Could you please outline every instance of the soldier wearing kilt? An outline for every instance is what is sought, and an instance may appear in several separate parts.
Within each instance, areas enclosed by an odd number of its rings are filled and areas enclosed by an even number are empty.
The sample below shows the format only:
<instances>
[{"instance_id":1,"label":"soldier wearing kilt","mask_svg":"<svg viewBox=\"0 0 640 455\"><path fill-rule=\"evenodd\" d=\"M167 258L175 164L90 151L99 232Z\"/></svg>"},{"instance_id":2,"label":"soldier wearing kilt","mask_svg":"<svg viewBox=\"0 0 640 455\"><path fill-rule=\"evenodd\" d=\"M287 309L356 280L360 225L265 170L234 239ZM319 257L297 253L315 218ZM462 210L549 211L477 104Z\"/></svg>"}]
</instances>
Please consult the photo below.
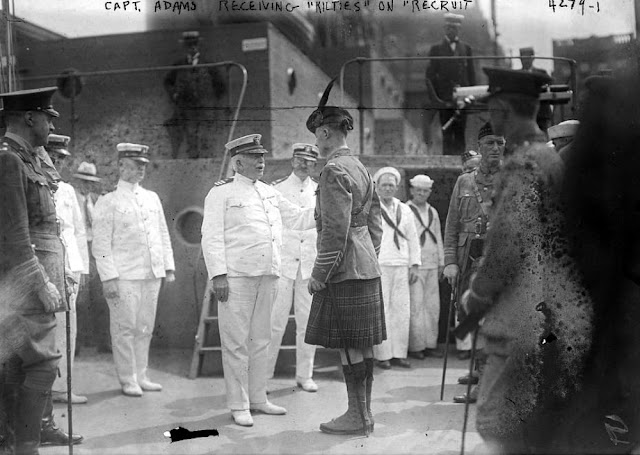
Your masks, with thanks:
<instances>
[{"instance_id":1,"label":"soldier wearing kilt","mask_svg":"<svg viewBox=\"0 0 640 455\"><path fill-rule=\"evenodd\" d=\"M348 396L348 409L343 415L320 425L321 431L332 434L360 434L373 431L373 420L370 407L373 376L373 346L387 339L380 282L380 270L377 258L381 242L382 230L380 204L370 173L346 145L347 132L353 129L353 119L347 111L339 107L325 106L332 86L333 80L325 91L318 107L307 120L307 128L315 134L320 154L328 160L320 176L315 216L318 233L318 253L309 283L309 292L314 294L304 342L331 348L344 348L341 357Z\"/></svg>"}]
</instances>

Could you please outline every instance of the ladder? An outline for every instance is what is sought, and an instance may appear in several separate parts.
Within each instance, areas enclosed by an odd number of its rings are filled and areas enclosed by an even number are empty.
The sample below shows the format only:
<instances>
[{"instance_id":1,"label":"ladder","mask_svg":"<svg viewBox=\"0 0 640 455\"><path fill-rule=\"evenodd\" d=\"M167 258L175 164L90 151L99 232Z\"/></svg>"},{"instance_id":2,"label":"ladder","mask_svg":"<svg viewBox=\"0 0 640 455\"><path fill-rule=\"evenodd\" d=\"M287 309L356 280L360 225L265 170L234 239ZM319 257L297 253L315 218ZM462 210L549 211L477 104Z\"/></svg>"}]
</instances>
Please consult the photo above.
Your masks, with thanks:
<instances>
[{"instance_id":1,"label":"ladder","mask_svg":"<svg viewBox=\"0 0 640 455\"><path fill-rule=\"evenodd\" d=\"M209 280L206 286L203 298L201 312L197 332L195 338L195 344L190 368L188 376L189 379L194 379L201 375L205 354L212 352L221 352L221 347L218 345L205 345L207 334L211 325L218 325L218 318L217 313L212 315L212 310L216 307L217 299L216 299L211 286L211 281ZM294 345L281 345L280 350L296 350L294 335ZM288 317L289 321L287 325L287 329L291 326L290 322L295 321L295 317L291 311Z\"/></svg>"}]
</instances>

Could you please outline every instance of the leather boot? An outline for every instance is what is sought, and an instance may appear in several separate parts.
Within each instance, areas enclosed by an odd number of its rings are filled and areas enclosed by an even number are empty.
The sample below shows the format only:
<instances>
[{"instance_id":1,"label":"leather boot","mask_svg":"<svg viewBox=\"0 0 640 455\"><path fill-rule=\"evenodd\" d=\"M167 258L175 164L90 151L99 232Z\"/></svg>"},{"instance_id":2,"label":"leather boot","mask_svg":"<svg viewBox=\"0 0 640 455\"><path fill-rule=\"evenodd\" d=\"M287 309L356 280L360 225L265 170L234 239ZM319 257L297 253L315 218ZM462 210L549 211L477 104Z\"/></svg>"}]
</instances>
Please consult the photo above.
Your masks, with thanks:
<instances>
[{"instance_id":1,"label":"leather boot","mask_svg":"<svg viewBox=\"0 0 640 455\"><path fill-rule=\"evenodd\" d=\"M45 446L67 446L69 443L69 435L57 426L54 420L53 409L53 404L51 395L49 395L46 403L41 422L40 445ZM74 445L79 443L83 440L83 436L74 434L72 437L72 441Z\"/></svg>"},{"instance_id":2,"label":"leather boot","mask_svg":"<svg viewBox=\"0 0 640 455\"><path fill-rule=\"evenodd\" d=\"M368 434L371 423L369 417L367 410L366 389L366 378L365 363L361 362L352 365L352 371L349 370L349 366L343 364L343 369L348 396L348 410L342 415L326 423L320 424L320 430L326 433L332 434L349 435L359 435ZM361 408L364 412L361 415Z\"/></svg>"},{"instance_id":3,"label":"leather boot","mask_svg":"<svg viewBox=\"0 0 640 455\"><path fill-rule=\"evenodd\" d=\"M366 407L370 422L369 428L369 432L373 432L374 428L374 420L373 415L371 411L371 399L373 376L374 362L373 358L365 358L364 361L365 365L366 383Z\"/></svg>"},{"instance_id":4,"label":"leather boot","mask_svg":"<svg viewBox=\"0 0 640 455\"><path fill-rule=\"evenodd\" d=\"M50 395L50 391L35 390L24 386L20 386L18 397L19 406L16 415L15 426L15 455L38 455L39 453L41 420L47 399Z\"/></svg>"}]
</instances>

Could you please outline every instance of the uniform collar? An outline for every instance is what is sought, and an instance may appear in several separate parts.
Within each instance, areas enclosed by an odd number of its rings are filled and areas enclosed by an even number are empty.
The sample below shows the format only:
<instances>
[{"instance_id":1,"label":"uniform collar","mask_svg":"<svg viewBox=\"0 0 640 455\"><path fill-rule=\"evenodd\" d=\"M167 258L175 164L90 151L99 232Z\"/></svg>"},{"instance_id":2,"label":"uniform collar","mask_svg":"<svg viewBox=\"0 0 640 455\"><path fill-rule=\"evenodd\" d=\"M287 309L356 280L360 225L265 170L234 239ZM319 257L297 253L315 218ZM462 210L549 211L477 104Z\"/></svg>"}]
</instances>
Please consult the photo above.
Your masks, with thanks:
<instances>
[{"instance_id":1,"label":"uniform collar","mask_svg":"<svg viewBox=\"0 0 640 455\"><path fill-rule=\"evenodd\" d=\"M118 189L122 189L136 194L140 187L141 186L137 183L132 183L121 180L119 180L117 186Z\"/></svg>"},{"instance_id":2,"label":"uniform collar","mask_svg":"<svg viewBox=\"0 0 640 455\"><path fill-rule=\"evenodd\" d=\"M328 160L342 156L351 156L352 154L351 150L347 147L340 147L334 151L328 156L327 160Z\"/></svg>"},{"instance_id":3,"label":"uniform collar","mask_svg":"<svg viewBox=\"0 0 640 455\"><path fill-rule=\"evenodd\" d=\"M241 183L252 186L256 184L257 180L255 181L254 181L243 175L237 172L236 172L233 177L235 182Z\"/></svg>"},{"instance_id":4,"label":"uniform collar","mask_svg":"<svg viewBox=\"0 0 640 455\"><path fill-rule=\"evenodd\" d=\"M311 178L312 177L308 176L303 180L302 180L296 175L292 172L289 177L289 180L301 186L305 186L309 184Z\"/></svg>"},{"instance_id":5,"label":"uniform collar","mask_svg":"<svg viewBox=\"0 0 640 455\"><path fill-rule=\"evenodd\" d=\"M25 139L20 136L10 132L6 132L4 137L12 141L21 148L25 149L29 153L33 156L34 154L34 149L32 145Z\"/></svg>"}]
</instances>

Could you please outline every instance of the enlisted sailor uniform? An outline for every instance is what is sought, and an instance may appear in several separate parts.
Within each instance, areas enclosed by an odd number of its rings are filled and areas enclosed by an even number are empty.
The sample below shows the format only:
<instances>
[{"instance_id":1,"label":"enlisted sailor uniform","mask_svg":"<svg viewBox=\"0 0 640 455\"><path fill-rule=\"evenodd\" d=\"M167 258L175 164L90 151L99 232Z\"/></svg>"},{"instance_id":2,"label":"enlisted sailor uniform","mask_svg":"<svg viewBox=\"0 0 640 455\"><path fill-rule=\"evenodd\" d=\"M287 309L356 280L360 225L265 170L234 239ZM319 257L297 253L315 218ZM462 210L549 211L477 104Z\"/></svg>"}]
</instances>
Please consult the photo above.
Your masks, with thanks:
<instances>
[{"instance_id":1,"label":"enlisted sailor uniform","mask_svg":"<svg viewBox=\"0 0 640 455\"><path fill-rule=\"evenodd\" d=\"M175 270L172 247L161 201L156 193L145 189L139 185L119 180L116 190L99 198L94 209L92 253L96 260L97 269L102 282L118 278L119 299L107 298L110 312L110 326L114 360L121 385L132 384L147 380L148 353L155 323L157 303L162 279L166 276L166 272Z\"/></svg>"},{"instance_id":2,"label":"enlisted sailor uniform","mask_svg":"<svg viewBox=\"0 0 640 455\"><path fill-rule=\"evenodd\" d=\"M440 313L440 299L438 279L439 269L444 267L444 254L440 220L438 213L428 202L421 206L416 204L412 201L408 201L407 206L412 210L421 247L421 264L419 268L418 280L410 285L411 305L411 312L409 338L409 352L415 352L427 349L433 349L437 347L439 317Z\"/></svg>"},{"instance_id":3,"label":"enlisted sailor uniform","mask_svg":"<svg viewBox=\"0 0 640 455\"><path fill-rule=\"evenodd\" d=\"M407 357L409 339L410 317L409 269L412 265L420 265L420 246L411 208L394 197L390 208L381 203L383 218L382 229L383 233L379 257L379 262L381 270L382 290L384 302L385 318L388 339L379 345L374 347L374 357L381 362L392 359L403 359Z\"/></svg>"},{"instance_id":4,"label":"enlisted sailor uniform","mask_svg":"<svg viewBox=\"0 0 640 455\"><path fill-rule=\"evenodd\" d=\"M302 231L289 229L284 226L282 242L281 273L276 296L273 306L271 320L271 341L269 349L269 364L268 368L269 376L273 376L284 332L286 328L291 307L293 302L294 307L296 327L296 377L302 379L312 378L313 364L316 346L304 343L304 339L312 300L307 288L313 265L317 252L316 247L317 235L315 227ZM298 206L305 208L315 208L315 194L318 184L309 176L303 181L293 173L286 178L274 183L274 188L281 192L283 196Z\"/></svg>"},{"instance_id":5,"label":"enlisted sailor uniform","mask_svg":"<svg viewBox=\"0 0 640 455\"><path fill-rule=\"evenodd\" d=\"M281 269L282 224L292 229L308 229L313 226L313 211L309 209L304 210L289 201L276 189L260 181L254 181L238 173L234 177L215 184L205 199L204 216L202 227L202 248L209 279L226 274L228 282L228 298L226 302L218 302L218 313L224 375L228 408L233 411L250 410L250 405L267 403L266 391L268 360L268 350L271 337L271 310Z\"/></svg>"}]
</instances>

